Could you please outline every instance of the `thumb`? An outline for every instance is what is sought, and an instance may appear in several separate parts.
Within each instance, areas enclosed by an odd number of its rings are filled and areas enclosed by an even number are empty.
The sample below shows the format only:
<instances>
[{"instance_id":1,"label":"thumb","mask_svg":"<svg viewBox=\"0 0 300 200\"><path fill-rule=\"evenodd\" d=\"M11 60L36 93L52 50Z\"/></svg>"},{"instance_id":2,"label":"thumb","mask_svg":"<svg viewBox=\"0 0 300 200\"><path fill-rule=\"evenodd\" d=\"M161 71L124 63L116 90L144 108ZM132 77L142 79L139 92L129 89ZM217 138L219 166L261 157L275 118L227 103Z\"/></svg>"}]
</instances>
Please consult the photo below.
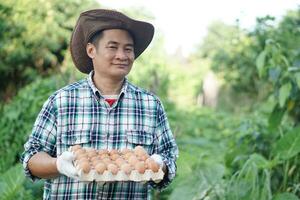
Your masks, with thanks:
<instances>
[{"instance_id":1,"label":"thumb","mask_svg":"<svg viewBox=\"0 0 300 200\"><path fill-rule=\"evenodd\" d=\"M75 158L75 156L72 152L66 151L64 152L63 152L61 156L64 160L69 161L73 161Z\"/></svg>"},{"instance_id":2,"label":"thumb","mask_svg":"<svg viewBox=\"0 0 300 200\"><path fill-rule=\"evenodd\" d=\"M157 154L153 154L152 156L151 154L151 158L157 163L161 166L163 166L163 160L161 156Z\"/></svg>"}]
</instances>

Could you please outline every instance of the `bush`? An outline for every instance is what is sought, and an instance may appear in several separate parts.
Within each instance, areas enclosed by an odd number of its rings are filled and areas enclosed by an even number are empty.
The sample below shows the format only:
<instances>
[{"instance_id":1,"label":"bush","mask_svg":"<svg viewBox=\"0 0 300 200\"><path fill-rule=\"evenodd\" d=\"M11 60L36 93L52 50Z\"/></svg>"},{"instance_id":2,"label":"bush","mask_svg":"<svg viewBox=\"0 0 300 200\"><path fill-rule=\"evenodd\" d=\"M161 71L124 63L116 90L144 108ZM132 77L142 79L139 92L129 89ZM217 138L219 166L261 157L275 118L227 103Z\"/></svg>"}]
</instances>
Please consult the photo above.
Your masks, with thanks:
<instances>
[{"instance_id":1,"label":"bush","mask_svg":"<svg viewBox=\"0 0 300 200\"><path fill-rule=\"evenodd\" d=\"M66 73L62 76L58 75L53 76L45 79L38 78L35 82L27 86L18 93L12 101L11 103L4 105L0 113L1 116L0 121L0 143L2 144L0 147L0 155L1 159L0 164L0 174L7 170L11 166L17 162L18 162L20 154L23 150L23 145L27 139L27 138L30 133L38 113L42 107L43 104L49 96L52 93L63 85L67 84L68 80L67 78L63 79L63 76L67 77L69 76Z\"/></svg>"}]
</instances>

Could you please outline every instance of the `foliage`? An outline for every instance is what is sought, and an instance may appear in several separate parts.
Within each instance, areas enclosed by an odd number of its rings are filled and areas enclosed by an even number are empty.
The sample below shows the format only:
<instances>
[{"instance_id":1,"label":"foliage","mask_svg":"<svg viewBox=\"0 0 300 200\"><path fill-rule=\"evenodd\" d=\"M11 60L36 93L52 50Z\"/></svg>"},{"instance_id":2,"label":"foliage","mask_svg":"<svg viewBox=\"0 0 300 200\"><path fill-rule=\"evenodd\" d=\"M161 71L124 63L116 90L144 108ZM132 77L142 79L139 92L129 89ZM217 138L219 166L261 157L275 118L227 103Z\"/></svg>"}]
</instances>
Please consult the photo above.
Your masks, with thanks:
<instances>
[{"instance_id":1,"label":"foliage","mask_svg":"<svg viewBox=\"0 0 300 200\"><path fill-rule=\"evenodd\" d=\"M31 194L32 190L28 190L24 187L25 179L23 173L22 167L19 163L18 165L12 167L3 174L1 174L0 179L0 193L1 199L6 200L16 199L24 200L28 200L33 199L33 197Z\"/></svg>"},{"instance_id":2,"label":"foliage","mask_svg":"<svg viewBox=\"0 0 300 200\"><path fill-rule=\"evenodd\" d=\"M299 25L300 15L299 10L289 12L277 25L274 18L269 16L258 19L254 30L242 30L238 26L231 26L218 22L211 25L207 37L194 55L190 57L188 64L178 58L169 57L163 48L164 38L160 34L141 57L137 59L129 78L132 82L157 94L164 103L173 132L180 150L178 162L177 176L171 185L162 193L154 192L154 199L226 199L230 200L251 199L259 199L289 200L300 199L300 160L299 117L300 113L299 96L300 81L299 68L300 52ZM66 53L66 42L77 11L81 9L79 5L81 1L72 0L70 4L56 1L44 3L32 20L24 10L37 11L37 5L25 5L23 1L12 1L18 4L14 8L10 2L0 2L0 40L5 42L0 44L0 56L8 55L9 61L14 62L18 68L14 68L7 60L0 59L0 71L3 75L3 80L14 79L5 73L17 74L22 83L34 82L22 88L9 103L0 102L0 157L0 197L6 199L36 199L41 197L42 183L34 184L25 179L20 165L16 165L24 143L31 129L37 114L46 98L54 91L62 86L74 81L78 78L70 59ZM216 110L196 107L194 98L199 91L203 75L210 67L224 77L224 87L222 91L222 102ZM128 11L130 15L145 19L153 20L152 15L141 9ZM33 34L33 27L41 29L42 33L50 39L45 41L42 34ZM46 32L52 23L58 24L51 26L58 34ZM52 69L64 65L61 75ZM16 49L10 47L7 38L11 38ZM47 78L42 78L36 74L44 75L48 73L53 75ZM10 48L15 54L6 54ZM52 21L50 16L60 19ZM10 15L17 10L17 15ZM36 23L32 28L30 23ZM28 36L28 41L23 38ZM48 8L49 13L44 11ZM0 88L1 93L4 89Z\"/></svg>"},{"instance_id":3,"label":"foliage","mask_svg":"<svg viewBox=\"0 0 300 200\"><path fill-rule=\"evenodd\" d=\"M58 70L63 62L68 46L70 35L78 15L81 11L96 4L92 0L84 1L77 0L63 1L56 0L52 1L37 0L34 4L31 0L14 0L10 1L0 1L0 72L1 76L0 85L0 98L6 100L10 99L16 93L17 89L28 83L32 82L37 75L44 76Z\"/></svg>"},{"instance_id":4,"label":"foliage","mask_svg":"<svg viewBox=\"0 0 300 200\"><path fill-rule=\"evenodd\" d=\"M68 83L67 74L62 75L64 76L59 75L55 76L45 79L37 79L34 83L30 84L20 91L10 104L6 104L0 114L1 115L0 122L0 143L1 141L0 154L1 159L0 162L0 174L2 173L19 160L19 155L23 149L23 145L27 139L37 115L41 108L43 103L44 103L50 94L62 86Z\"/></svg>"}]
</instances>

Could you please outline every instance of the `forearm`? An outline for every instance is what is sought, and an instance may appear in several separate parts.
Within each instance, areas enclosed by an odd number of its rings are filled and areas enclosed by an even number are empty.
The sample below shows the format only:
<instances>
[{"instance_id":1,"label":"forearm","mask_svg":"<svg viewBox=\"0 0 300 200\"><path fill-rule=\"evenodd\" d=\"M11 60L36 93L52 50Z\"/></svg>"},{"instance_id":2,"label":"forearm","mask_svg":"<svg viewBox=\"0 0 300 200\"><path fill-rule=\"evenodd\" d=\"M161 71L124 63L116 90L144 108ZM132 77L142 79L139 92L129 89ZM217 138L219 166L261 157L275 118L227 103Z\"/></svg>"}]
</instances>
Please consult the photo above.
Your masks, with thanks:
<instances>
[{"instance_id":1,"label":"forearm","mask_svg":"<svg viewBox=\"0 0 300 200\"><path fill-rule=\"evenodd\" d=\"M37 153L31 157L28 163L28 167L30 171L33 175L38 177L47 179L54 178L60 175L57 169L56 162L56 158L51 157L50 155L44 152L39 152Z\"/></svg>"}]
</instances>

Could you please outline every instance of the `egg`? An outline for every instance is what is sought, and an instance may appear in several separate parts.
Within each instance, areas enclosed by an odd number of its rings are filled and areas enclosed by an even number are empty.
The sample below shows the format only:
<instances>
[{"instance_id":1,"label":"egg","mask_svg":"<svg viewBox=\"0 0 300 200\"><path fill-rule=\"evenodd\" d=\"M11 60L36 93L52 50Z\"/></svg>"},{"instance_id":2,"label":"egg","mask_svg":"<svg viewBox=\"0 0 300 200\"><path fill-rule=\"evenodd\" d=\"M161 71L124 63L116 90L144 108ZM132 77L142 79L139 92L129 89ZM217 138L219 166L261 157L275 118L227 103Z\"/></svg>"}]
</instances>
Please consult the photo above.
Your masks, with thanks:
<instances>
[{"instance_id":1,"label":"egg","mask_svg":"<svg viewBox=\"0 0 300 200\"><path fill-rule=\"evenodd\" d=\"M109 154L111 155L115 154L119 154L119 151L117 149L114 149L110 150Z\"/></svg>"},{"instance_id":2,"label":"egg","mask_svg":"<svg viewBox=\"0 0 300 200\"><path fill-rule=\"evenodd\" d=\"M156 162L152 159L154 158L149 157L145 162L147 164L150 162Z\"/></svg>"},{"instance_id":3,"label":"egg","mask_svg":"<svg viewBox=\"0 0 300 200\"><path fill-rule=\"evenodd\" d=\"M146 150L141 146L136 146L134 149L134 153L139 156L141 156L147 154Z\"/></svg>"},{"instance_id":4,"label":"egg","mask_svg":"<svg viewBox=\"0 0 300 200\"><path fill-rule=\"evenodd\" d=\"M108 154L108 150L104 149L100 149L98 152L99 155L106 154Z\"/></svg>"},{"instance_id":5,"label":"egg","mask_svg":"<svg viewBox=\"0 0 300 200\"><path fill-rule=\"evenodd\" d=\"M93 157L98 155L96 151L88 151L87 153L89 157Z\"/></svg>"},{"instance_id":6,"label":"egg","mask_svg":"<svg viewBox=\"0 0 300 200\"><path fill-rule=\"evenodd\" d=\"M110 163L112 164L108 164L107 167L107 169L114 175L116 175L118 173L118 169L117 165Z\"/></svg>"},{"instance_id":7,"label":"egg","mask_svg":"<svg viewBox=\"0 0 300 200\"><path fill-rule=\"evenodd\" d=\"M80 163L79 164L80 169L81 168L84 173L89 173L90 171L90 166L89 162L82 162Z\"/></svg>"},{"instance_id":8,"label":"egg","mask_svg":"<svg viewBox=\"0 0 300 200\"><path fill-rule=\"evenodd\" d=\"M135 156L133 152L129 152L124 155L123 156L127 161L131 156Z\"/></svg>"},{"instance_id":9,"label":"egg","mask_svg":"<svg viewBox=\"0 0 300 200\"><path fill-rule=\"evenodd\" d=\"M100 160L102 159L98 156L94 156L89 159L92 161L96 160Z\"/></svg>"},{"instance_id":10,"label":"egg","mask_svg":"<svg viewBox=\"0 0 300 200\"><path fill-rule=\"evenodd\" d=\"M121 168L121 169L125 174L129 175L131 173L132 169L131 165L127 163L123 163L120 168Z\"/></svg>"},{"instance_id":11,"label":"egg","mask_svg":"<svg viewBox=\"0 0 300 200\"><path fill-rule=\"evenodd\" d=\"M152 170L154 172L158 172L160 167L159 164L152 160L151 160L147 162L147 165L148 169Z\"/></svg>"},{"instance_id":12,"label":"egg","mask_svg":"<svg viewBox=\"0 0 300 200\"><path fill-rule=\"evenodd\" d=\"M144 155L140 155L139 158L140 160L145 161L150 157L148 154L142 154Z\"/></svg>"},{"instance_id":13,"label":"egg","mask_svg":"<svg viewBox=\"0 0 300 200\"><path fill-rule=\"evenodd\" d=\"M82 158L88 158L87 154L85 153L77 153L79 154L75 154L75 159L80 160Z\"/></svg>"},{"instance_id":14,"label":"egg","mask_svg":"<svg viewBox=\"0 0 300 200\"><path fill-rule=\"evenodd\" d=\"M83 149L78 149L76 150L75 150L74 154L77 155L77 154L81 154L85 153L85 150Z\"/></svg>"},{"instance_id":15,"label":"egg","mask_svg":"<svg viewBox=\"0 0 300 200\"><path fill-rule=\"evenodd\" d=\"M95 166L100 162L104 162L99 159L95 159L91 161L94 167Z\"/></svg>"},{"instance_id":16,"label":"egg","mask_svg":"<svg viewBox=\"0 0 300 200\"><path fill-rule=\"evenodd\" d=\"M127 163L126 162L123 158L119 157L119 158L115 160L115 163L120 167L123 163Z\"/></svg>"},{"instance_id":17,"label":"egg","mask_svg":"<svg viewBox=\"0 0 300 200\"><path fill-rule=\"evenodd\" d=\"M89 159L86 157L81 157L81 158L77 160L77 163L85 162L89 162Z\"/></svg>"},{"instance_id":18,"label":"egg","mask_svg":"<svg viewBox=\"0 0 300 200\"><path fill-rule=\"evenodd\" d=\"M79 145L75 145L71 147L71 151L74 152L79 149L81 149L81 146Z\"/></svg>"},{"instance_id":19,"label":"egg","mask_svg":"<svg viewBox=\"0 0 300 200\"><path fill-rule=\"evenodd\" d=\"M103 162L107 164L108 164L112 163L111 159L107 157L101 160L103 161Z\"/></svg>"},{"instance_id":20,"label":"egg","mask_svg":"<svg viewBox=\"0 0 300 200\"><path fill-rule=\"evenodd\" d=\"M101 159L108 158L109 158L109 155L105 153L103 154L101 154L100 157Z\"/></svg>"},{"instance_id":21,"label":"egg","mask_svg":"<svg viewBox=\"0 0 300 200\"><path fill-rule=\"evenodd\" d=\"M125 148L121 150L121 153L124 155L128 153L131 153L132 151L132 150Z\"/></svg>"},{"instance_id":22,"label":"egg","mask_svg":"<svg viewBox=\"0 0 300 200\"><path fill-rule=\"evenodd\" d=\"M102 162L98 162L98 163L95 168L95 169L99 174L103 174L106 169L107 169L105 163Z\"/></svg>"},{"instance_id":23,"label":"egg","mask_svg":"<svg viewBox=\"0 0 300 200\"><path fill-rule=\"evenodd\" d=\"M135 155L131 155L128 160L128 163L132 165L132 166L136 166L135 165L138 161L137 157Z\"/></svg>"},{"instance_id":24,"label":"egg","mask_svg":"<svg viewBox=\"0 0 300 200\"><path fill-rule=\"evenodd\" d=\"M141 174L143 174L145 172L146 168L145 167L145 163L141 161L139 162L137 162L134 166L137 171Z\"/></svg>"},{"instance_id":25,"label":"egg","mask_svg":"<svg viewBox=\"0 0 300 200\"><path fill-rule=\"evenodd\" d=\"M110 156L111 160L115 160L114 161L118 159L120 156L119 154L113 154Z\"/></svg>"}]
</instances>

